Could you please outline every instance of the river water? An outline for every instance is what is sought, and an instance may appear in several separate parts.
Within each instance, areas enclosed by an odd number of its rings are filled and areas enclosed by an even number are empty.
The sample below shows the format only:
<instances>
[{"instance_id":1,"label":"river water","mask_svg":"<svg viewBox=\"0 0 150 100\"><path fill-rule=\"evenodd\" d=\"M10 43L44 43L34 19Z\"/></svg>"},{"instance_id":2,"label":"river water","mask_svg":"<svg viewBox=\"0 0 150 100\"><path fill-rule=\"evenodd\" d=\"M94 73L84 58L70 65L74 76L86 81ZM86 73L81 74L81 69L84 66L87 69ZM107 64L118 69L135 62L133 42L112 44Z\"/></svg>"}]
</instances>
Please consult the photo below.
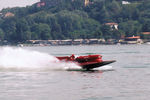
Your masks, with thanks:
<instances>
[{"instance_id":1,"label":"river water","mask_svg":"<svg viewBox=\"0 0 150 100\"><path fill-rule=\"evenodd\" d=\"M92 46L61 46L39 47L21 47L23 48L15 47L0 47L0 100L128 100L148 100L150 97L150 86L149 88L150 82L150 45L94 45ZM80 55L97 54L101 54L104 60L118 60L114 63L95 70L96 71L88 72L80 70L76 70L76 69L80 68L76 65L72 64L58 62L53 56L59 56L72 55L70 54ZM75 70L67 71L68 68L74 68Z\"/></svg>"}]
</instances>

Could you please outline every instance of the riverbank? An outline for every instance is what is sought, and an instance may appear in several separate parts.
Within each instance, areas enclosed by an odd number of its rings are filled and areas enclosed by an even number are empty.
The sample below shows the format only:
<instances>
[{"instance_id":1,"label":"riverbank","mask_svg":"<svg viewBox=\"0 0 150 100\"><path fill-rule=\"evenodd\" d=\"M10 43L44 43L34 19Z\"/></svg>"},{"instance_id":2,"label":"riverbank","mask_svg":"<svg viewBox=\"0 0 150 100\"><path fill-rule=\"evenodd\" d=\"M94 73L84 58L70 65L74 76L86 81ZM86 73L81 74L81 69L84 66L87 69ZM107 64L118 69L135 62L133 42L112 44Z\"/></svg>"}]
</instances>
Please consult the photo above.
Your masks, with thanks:
<instances>
[{"instance_id":1,"label":"riverbank","mask_svg":"<svg viewBox=\"0 0 150 100\"><path fill-rule=\"evenodd\" d=\"M129 40L131 41L126 40L122 40L108 39L109 40L101 39L73 39L75 40L71 39L66 39L68 40L28 40L25 42L14 43L5 41L1 41L0 44L1 45L13 45L17 46L15 45L22 46L26 45L29 46L61 46L65 45L63 46L68 45L108 45L123 44L149 44L149 41L141 40L143 39L137 40Z\"/></svg>"}]
</instances>

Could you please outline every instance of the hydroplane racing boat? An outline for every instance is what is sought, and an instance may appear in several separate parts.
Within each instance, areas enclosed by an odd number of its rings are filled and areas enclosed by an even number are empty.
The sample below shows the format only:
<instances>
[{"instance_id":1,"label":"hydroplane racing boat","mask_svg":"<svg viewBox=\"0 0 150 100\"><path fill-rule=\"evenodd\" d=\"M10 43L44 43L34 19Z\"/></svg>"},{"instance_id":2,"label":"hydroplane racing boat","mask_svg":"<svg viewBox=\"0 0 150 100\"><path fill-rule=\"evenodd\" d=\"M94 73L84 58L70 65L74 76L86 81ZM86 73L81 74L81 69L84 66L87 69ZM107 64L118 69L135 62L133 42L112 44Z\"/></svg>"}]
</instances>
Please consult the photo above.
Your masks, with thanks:
<instances>
[{"instance_id":1,"label":"hydroplane racing boat","mask_svg":"<svg viewBox=\"0 0 150 100\"><path fill-rule=\"evenodd\" d=\"M100 55L91 55L83 56L75 57L74 54L72 55L69 57L70 56L59 57L55 57L61 61L69 62L73 62L82 67L83 69L90 70L94 68L100 67L117 61L113 60L105 61L102 60L102 56Z\"/></svg>"}]
</instances>

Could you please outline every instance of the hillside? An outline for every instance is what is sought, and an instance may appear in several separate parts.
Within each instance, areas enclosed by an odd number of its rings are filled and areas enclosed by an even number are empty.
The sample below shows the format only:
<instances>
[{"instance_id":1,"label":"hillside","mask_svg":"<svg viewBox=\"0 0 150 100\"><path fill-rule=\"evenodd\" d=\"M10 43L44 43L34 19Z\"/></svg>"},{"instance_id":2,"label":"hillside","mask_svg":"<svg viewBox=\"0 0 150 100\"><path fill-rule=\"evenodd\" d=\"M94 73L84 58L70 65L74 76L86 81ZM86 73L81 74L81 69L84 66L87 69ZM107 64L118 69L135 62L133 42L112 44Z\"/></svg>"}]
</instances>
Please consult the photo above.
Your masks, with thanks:
<instances>
[{"instance_id":1,"label":"hillside","mask_svg":"<svg viewBox=\"0 0 150 100\"><path fill-rule=\"evenodd\" d=\"M42 1L31 6L20 8L4 9L1 11L0 26L0 40L6 40L12 42L23 42L27 40L38 40L59 39L63 39L90 38L94 38L115 39L119 39L123 36L141 35L144 38L150 38L141 34L143 32L150 32L150 1L146 0L140 1L132 0L128 0L128 4L123 4L121 0L89 0L88 2L83 0L40 0ZM112 27L106 23L113 23L118 24L118 28Z\"/></svg>"}]
</instances>

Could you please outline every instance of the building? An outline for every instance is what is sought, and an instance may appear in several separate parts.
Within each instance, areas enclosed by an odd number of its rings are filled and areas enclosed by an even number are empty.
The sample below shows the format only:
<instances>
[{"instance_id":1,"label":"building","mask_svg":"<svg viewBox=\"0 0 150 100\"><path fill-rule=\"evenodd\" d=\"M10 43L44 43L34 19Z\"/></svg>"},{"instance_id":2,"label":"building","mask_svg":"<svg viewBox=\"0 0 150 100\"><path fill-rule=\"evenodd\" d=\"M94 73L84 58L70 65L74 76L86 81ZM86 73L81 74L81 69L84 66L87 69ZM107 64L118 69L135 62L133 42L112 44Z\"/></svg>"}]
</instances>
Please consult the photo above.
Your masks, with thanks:
<instances>
[{"instance_id":1,"label":"building","mask_svg":"<svg viewBox=\"0 0 150 100\"><path fill-rule=\"evenodd\" d=\"M84 39L76 39L74 40L73 41L73 45L78 45L82 44L83 40Z\"/></svg>"},{"instance_id":2,"label":"building","mask_svg":"<svg viewBox=\"0 0 150 100\"><path fill-rule=\"evenodd\" d=\"M150 32L144 32L141 34L146 35L150 35Z\"/></svg>"},{"instance_id":3,"label":"building","mask_svg":"<svg viewBox=\"0 0 150 100\"><path fill-rule=\"evenodd\" d=\"M63 0L41 0L39 1L45 3L45 5L50 6L55 6L63 2ZM89 5L90 4L90 0L82 0L85 6ZM70 2L75 2L77 0L70 0ZM39 6L40 6L40 5L39 4Z\"/></svg>"},{"instance_id":4,"label":"building","mask_svg":"<svg viewBox=\"0 0 150 100\"><path fill-rule=\"evenodd\" d=\"M122 1L123 6L124 5L131 4L130 2L126 1Z\"/></svg>"},{"instance_id":5,"label":"building","mask_svg":"<svg viewBox=\"0 0 150 100\"><path fill-rule=\"evenodd\" d=\"M139 44L143 43L143 42L140 37L141 36L133 36L131 37L125 37L124 40L127 44L138 44L139 42Z\"/></svg>"},{"instance_id":6,"label":"building","mask_svg":"<svg viewBox=\"0 0 150 100\"><path fill-rule=\"evenodd\" d=\"M60 45L72 45L72 40L70 39L66 40L62 40L60 41Z\"/></svg>"},{"instance_id":7,"label":"building","mask_svg":"<svg viewBox=\"0 0 150 100\"><path fill-rule=\"evenodd\" d=\"M52 7L57 5L61 3L63 1L61 0L41 0L39 1L45 3L46 6Z\"/></svg>"},{"instance_id":8,"label":"building","mask_svg":"<svg viewBox=\"0 0 150 100\"><path fill-rule=\"evenodd\" d=\"M98 44L99 42L99 40L94 38L95 39L89 39L89 44Z\"/></svg>"},{"instance_id":9,"label":"building","mask_svg":"<svg viewBox=\"0 0 150 100\"><path fill-rule=\"evenodd\" d=\"M89 0L85 0L84 3L85 6L89 5L90 1Z\"/></svg>"},{"instance_id":10,"label":"building","mask_svg":"<svg viewBox=\"0 0 150 100\"><path fill-rule=\"evenodd\" d=\"M106 23L104 24L110 26L113 31L115 29L118 30L118 24L116 23Z\"/></svg>"},{"instance_id":11,"label":"building","mask_svg":"<svg viewBox=\"0 0 150 100\"><path fill-rule=\"evenodd\" d=\"M37 5L37 7L41 7L46 5L45 2L38 2Z\"/></svg>"},{"instance_id":12,"label":"building","mask_svg":"<svg viewBox=\"0 0 150 100\"><path fill-rule=\"evenodd\" d=\"M144 42L149 42L150 40L150 32L143 32L142 31L141 36Z\"/></svg>"},{"instance_id":13,"label":"building","mask_svg":"<svg viewBox=\"0 0 150 100\"><path fill-rule=\"evenodd\" d=\"M7 12L4 16L4 18L11 17L15 16L13 13L9 12Z\"/></svg>"}]
</instances>

